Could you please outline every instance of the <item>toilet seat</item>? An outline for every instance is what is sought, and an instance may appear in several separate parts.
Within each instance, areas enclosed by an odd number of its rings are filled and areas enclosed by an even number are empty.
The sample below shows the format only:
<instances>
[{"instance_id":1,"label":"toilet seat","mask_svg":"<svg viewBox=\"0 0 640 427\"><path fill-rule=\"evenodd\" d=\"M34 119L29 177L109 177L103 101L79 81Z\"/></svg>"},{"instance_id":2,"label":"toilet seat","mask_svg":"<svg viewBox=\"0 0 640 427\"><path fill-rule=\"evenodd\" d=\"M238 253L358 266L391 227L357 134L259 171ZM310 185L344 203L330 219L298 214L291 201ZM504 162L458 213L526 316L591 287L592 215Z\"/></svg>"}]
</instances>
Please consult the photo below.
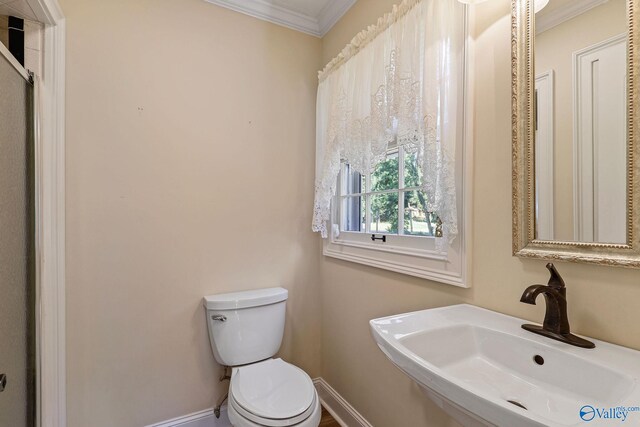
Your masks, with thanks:
<instances>
[{"instance_id":1,"label":"toilet seat","mask_svg":"<svg viewBox=\"0 0 640 427\"><path fill-rule=\"evenodd\" d=\"M275 427L296 425L309 418L316 408L317 404L317 395L311 379L303 370L280 359L270 359L262 362L233 369L229 393L229 403L242 417L259 425Z\"/></svg>"},{"instance_id":2,"label":"toilet seat","mask_svg":"<svg viewBox=\"0 0 640 427\"><path fill-rule=\"evenodd\" d=\"M240 415L236 409L238 405L230 399L228 407L228 416L232 426L237 427L265 427L264 420L261 420L262 423L254 422ZM319 398L316 398L314 410L308 418L297 424L288 427L318 427L320 423L322 411Z\"/></svg>"},{"instance_id":3,"label":"toilet seat","mask_svg":"<svg viewBox=\"0 0 640 427\"><path fill-rule=\"evenodd\" d=\"M246 422L243 425L275 427L288 427L292 426L296 427L305 424L311 418L313 413L316 412L319 405L315 397L312 405L305 411L301 414L295 417L286 419L274 419L261 417L246 410L239 405L231 394L229 394L229 406L240 417ZM311 425L318 425L312 423Z\"/></svg>"}]
</instances>

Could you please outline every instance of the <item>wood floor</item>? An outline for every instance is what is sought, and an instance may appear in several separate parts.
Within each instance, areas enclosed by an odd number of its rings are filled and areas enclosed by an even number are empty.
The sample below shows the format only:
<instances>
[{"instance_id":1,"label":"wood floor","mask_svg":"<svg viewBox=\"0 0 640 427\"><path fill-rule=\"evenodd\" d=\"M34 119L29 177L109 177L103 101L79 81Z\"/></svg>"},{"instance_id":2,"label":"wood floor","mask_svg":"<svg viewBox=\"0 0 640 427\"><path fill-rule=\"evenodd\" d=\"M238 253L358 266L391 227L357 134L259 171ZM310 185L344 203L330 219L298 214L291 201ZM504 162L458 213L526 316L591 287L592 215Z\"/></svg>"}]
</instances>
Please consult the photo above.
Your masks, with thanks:
<instances>
[{"instance_id":1,"label":"wood floor","mask_svg":"<svg viewBox=\"0 0 640 427\"><path fill-rule=\"evenodd\" d=\"M328 411L323 407L322 410L322 415L319 427L341 427L339 423L334 419Z\"/></svg>"}]
</instances>

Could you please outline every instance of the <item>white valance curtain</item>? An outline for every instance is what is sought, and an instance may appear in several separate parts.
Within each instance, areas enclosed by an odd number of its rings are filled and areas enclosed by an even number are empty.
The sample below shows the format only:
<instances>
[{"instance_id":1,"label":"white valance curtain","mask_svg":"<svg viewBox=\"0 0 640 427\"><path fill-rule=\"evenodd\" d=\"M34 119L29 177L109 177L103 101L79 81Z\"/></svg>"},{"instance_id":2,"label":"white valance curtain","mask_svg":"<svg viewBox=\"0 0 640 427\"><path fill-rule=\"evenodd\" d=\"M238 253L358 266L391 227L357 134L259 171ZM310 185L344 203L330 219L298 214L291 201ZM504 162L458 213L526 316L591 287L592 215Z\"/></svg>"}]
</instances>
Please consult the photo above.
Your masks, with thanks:
<instances>
[{"instance_id":1,"label":"white valance curtain","mask_svg":"<svg viewBox=\"0 0 640 427\"><path fill-rule=\"evenodd\" d=\"M343 161L362 174L370 173L378 162L385 159L388 149L397 145L404 147L405 152L416 153L423 176L423 184L429 211L436 212L442 221L444 234L450 242L457 234L455 168L456 140L458 136L458 96L462 89L461 66L463 59L463 6L456 0L406 0L371 27L357 35L341 53L319 73L319 84L317 100L317 153L315 198L312 228L326 238L331 201L335 194L340 165Z\"/></svg>"}]
</instances>

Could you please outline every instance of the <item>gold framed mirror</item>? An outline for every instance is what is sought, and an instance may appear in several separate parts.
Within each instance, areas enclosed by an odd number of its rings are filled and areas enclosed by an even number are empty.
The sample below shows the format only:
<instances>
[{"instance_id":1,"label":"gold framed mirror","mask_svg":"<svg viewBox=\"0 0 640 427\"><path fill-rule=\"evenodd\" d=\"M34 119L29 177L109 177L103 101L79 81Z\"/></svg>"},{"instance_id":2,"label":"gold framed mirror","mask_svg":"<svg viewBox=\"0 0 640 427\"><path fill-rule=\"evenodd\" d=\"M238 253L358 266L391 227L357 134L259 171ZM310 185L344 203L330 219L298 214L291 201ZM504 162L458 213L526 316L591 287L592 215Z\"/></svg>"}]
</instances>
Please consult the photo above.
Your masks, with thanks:
<instances>
[{"instance_id":1,"label":"gold framed mirror","mask_svg":"<svg viewBox=\"0 0 640 427\"><path fill-rule=\"evenodd\" d=\"M639 96L640 74L639 0L512 0L512 105L513 255L521 257L571 261L640 268L640 100Z\"/></svg>"}]
</instances>

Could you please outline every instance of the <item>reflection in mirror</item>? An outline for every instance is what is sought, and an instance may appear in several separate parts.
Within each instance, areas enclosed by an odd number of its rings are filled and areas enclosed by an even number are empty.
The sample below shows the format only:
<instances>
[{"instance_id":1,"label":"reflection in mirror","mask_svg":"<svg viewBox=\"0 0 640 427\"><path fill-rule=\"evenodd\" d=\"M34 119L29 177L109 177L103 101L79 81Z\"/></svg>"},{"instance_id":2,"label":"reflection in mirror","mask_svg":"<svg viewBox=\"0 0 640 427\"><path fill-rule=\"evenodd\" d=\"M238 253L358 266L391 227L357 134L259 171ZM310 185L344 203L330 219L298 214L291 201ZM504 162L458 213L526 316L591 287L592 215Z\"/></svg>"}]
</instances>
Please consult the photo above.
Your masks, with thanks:
<instances>
[{"instance_id":1,"label":"reflection in mirror","mask_svg":"<svg viewBox=\"0 0 640 427\"><path fill-rule=\"evenodd\" d=\"M545 240L626 244L627 240L627 69L627 16L625 0L551 0L535 15L535 145L534 150L535 172L535 197L536 239Z\"/></svg>"}]
</instances>

